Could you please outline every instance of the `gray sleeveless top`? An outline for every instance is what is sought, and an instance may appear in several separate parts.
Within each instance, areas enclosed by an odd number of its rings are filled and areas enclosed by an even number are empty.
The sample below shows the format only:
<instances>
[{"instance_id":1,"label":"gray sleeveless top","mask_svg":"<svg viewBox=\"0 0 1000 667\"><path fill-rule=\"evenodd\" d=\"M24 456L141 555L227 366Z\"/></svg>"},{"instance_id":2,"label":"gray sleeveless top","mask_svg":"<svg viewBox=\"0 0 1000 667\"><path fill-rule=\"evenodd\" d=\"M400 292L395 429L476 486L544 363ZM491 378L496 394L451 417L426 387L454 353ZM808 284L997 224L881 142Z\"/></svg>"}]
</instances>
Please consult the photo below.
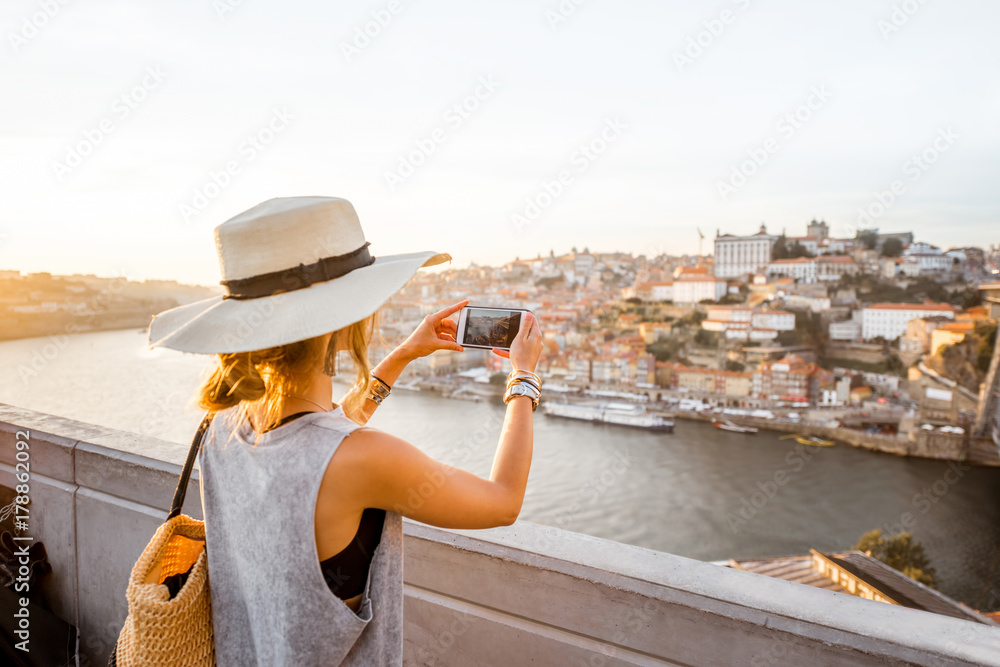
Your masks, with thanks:
<instances>
[{"instance_id":1,"label":"gray sleeveless top","mask_svg":"<svg viewBox=\"0 0 1000 667\"><path fill-rule=\"evenodd\" d=\"M402 522L399 514L387 511L378 548L374 554L358 613L354 612L330 590L320 567L314 531L315 506L323 474L344 437L359 427L340 408L328 413L311 413L263 434L254 447L255 433L238 406L218 413L208 431L199 457L216 657L219 666L401 665L403 624L402 564Z\"/></svg>"}]
</instances>

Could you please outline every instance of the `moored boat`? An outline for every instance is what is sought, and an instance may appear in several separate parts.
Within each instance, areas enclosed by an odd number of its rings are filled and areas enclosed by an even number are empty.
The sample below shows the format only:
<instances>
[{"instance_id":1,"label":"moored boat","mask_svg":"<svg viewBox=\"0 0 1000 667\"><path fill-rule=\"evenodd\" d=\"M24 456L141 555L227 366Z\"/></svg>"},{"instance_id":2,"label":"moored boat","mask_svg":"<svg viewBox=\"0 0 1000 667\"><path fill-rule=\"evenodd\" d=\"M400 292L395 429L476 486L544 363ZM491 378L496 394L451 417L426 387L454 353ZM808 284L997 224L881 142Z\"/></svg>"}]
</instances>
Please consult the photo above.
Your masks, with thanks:
<instances>
[{"instance_id":1,"label":"moored boat","mask_svg":"<svg viewBox=\"0 0 1000 667\"><path fill-rule=\"evenodd\" d=\"M672 431L674 427L674 422L659 415L647 413L643 406L625 403L580 404L572 403L544 402L542 407L546 415L602 423L661 431Z\"/></svg>"},{"instance_id":2,"label":"moored boat","mask_svg":"<svg viewBox=\"0 0 1000 667\"><path fill-rule=\"evenodd\" d=\"M727 420L713 421L714 426L722 430L739 433L756 434L759 429L752 427L739 425Z\"/></svg>"},{"instance_id":3,"label":"moored boat","mask_svg":"<svg viewBox=\"0 0 1000 667\"><path fill-rule=\"evenodd\" d=\"M800 444L812 446L820 446L824 447L833 446L836 442L829 440L825 440L815 436L796 436L794 439Z\"/></svg>"}]
</instances>

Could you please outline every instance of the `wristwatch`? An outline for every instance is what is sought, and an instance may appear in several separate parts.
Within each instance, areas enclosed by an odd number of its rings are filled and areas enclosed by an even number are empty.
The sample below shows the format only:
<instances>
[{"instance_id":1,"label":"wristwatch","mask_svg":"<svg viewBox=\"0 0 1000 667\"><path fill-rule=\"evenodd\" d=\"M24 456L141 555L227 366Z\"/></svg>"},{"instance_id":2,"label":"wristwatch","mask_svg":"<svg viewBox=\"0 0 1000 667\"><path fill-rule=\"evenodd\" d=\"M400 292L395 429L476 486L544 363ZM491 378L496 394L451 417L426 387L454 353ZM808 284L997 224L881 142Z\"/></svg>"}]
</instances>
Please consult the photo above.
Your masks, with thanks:
<instances>
[{"instance_id":1,"label":"wristwatch","mask_svg":"<svg viewBox=\"0 0 1000 667\"><path fill-rule=\"evenodd\" d=\"M530 398L532 402L532 410L535 411L537 409L538 401L537 393L530 387L523 383L517 383L508 388L504 397L505 404L515 396L526 396Z\"/></svg>"}]
</instances>

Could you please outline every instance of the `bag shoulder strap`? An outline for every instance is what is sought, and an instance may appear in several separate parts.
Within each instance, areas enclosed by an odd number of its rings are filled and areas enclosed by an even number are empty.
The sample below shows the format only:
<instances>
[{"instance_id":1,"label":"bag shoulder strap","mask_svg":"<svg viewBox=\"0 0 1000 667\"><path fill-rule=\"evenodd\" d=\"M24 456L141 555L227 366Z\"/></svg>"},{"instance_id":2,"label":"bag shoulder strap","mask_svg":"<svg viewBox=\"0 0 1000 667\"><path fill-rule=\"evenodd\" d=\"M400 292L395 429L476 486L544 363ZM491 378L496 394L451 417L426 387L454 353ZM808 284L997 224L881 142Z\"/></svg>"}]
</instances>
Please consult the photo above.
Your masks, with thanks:
<instances>
[{"instance_id":1,"label":"bag shoulder strap","mask_svg":"<svg viewBox=\"0 0 1000 667\"><path fill-rule=\"evenodd\" d=\"M208 412L204 417L193 439L173 497L171 508L167 520L171 519L180 514L186 494L191 474L201 443L202 439L214 416L215 412Z\"/></svg>"}]
</instances>

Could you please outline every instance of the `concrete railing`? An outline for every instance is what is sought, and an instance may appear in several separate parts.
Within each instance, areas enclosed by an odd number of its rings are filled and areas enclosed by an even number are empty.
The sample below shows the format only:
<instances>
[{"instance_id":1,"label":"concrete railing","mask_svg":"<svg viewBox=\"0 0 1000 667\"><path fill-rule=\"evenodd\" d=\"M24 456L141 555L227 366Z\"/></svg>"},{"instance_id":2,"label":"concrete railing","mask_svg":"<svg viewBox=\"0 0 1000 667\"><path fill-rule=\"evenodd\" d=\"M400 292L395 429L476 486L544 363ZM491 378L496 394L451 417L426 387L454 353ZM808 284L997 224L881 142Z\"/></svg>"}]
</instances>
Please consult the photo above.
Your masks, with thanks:
<instances>
[{"instance_id":1,"label":"concrete railing","mask_svg":"<svg viewBox=\"0 0 1000 667\"><path fill-rule=\"evenodd\" d=\"M405 522L405 634L407 665L568 665L843 665L847 664L1000 665L1000 629L880 603L525 522L506 528L482 531L446 530ZM16 431L30 433L30 536L45 543L53 569L41 586L55 613L80 628L80 664L104 664L127 612L124 591L129 571L157 526L163 521L187 447L183 446L0 404L0 485L13 486ZM196 471L184 513L202 516Z\"/></svg>"}]
</instances>

